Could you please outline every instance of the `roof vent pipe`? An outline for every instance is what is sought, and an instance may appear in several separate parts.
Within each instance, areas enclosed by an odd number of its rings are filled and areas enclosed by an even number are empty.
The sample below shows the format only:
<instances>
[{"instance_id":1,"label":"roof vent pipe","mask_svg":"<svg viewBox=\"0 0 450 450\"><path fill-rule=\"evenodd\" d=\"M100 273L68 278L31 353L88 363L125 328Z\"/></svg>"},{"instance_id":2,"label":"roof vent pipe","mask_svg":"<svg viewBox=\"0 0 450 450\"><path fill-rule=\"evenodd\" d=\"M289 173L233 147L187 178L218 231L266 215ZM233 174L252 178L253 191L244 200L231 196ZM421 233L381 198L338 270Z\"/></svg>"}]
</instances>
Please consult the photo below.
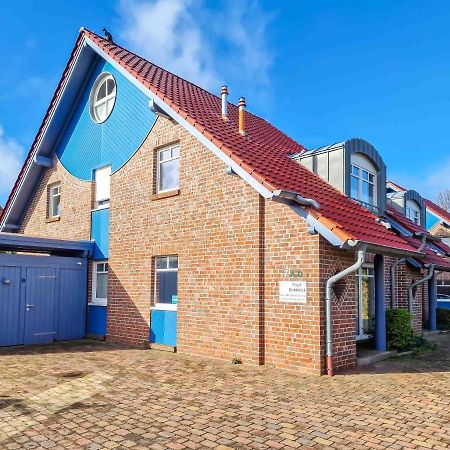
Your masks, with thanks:
<instances>
[{"instance_id":1,"label":"roof vent pipe","mask_svg":"<svg viewBox=\"0 0 450 450\"><path fill-rule=\"evenodd\" d=\"M243 136L245 136L246 132L245 131L245 112L246 102L244 97L240 97L238 105L239 109L239 133Z\"/></svg>"},{"instance_id":2,"label":"roof vent pipe","mask_svg":"<svg viewBox=\"0 0 450 450\"><path fill-rule=\"evenodd\" d=\"M228 120L228 89L226 85L223 85L221 89L222 110L222 116L223 120Z\"/></svg>"}]
</instances>

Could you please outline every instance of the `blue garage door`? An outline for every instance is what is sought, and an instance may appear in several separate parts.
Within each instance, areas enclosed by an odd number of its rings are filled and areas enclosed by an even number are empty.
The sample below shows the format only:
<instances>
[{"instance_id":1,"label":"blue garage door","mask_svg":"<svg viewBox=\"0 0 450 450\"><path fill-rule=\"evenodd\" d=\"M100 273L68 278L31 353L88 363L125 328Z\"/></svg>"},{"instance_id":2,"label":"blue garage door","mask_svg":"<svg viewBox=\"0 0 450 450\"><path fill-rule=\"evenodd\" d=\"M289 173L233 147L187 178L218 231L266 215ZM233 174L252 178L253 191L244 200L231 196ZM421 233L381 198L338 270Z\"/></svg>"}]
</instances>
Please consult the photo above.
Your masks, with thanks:
<instances>
[{"instance_id":1,"label":"blue garage door","mask_svg":"<svg viewBox=\"0 0 450 450\"><path fill-rule=\"evenodd\" d=\"M0 254L0 346L5 346L27 344L39 344L55 341L77 339L84 337L85 332L86 310L87 260L80 258L31 256L8 254Z\"/></svg>"}]
</instances>

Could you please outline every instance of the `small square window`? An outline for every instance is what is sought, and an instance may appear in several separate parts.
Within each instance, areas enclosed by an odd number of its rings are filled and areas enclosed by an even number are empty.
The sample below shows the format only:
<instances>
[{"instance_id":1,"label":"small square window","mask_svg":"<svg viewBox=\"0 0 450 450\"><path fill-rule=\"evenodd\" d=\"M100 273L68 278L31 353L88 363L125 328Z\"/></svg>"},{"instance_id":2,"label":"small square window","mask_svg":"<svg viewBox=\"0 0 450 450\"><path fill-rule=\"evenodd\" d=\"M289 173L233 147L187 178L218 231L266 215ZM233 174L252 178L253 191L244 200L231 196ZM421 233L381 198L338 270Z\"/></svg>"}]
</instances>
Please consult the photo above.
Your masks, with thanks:
<instances>
[{"instance_id":1,"label":"small square window","mask_svg":"<svg viewBox=\"0 0 450 450\"><path fill-rule=\"evenodd\" d=\"M157 156L157 193L179 189L179 164L180 154L179 145L172 147L159 150Z\"/></svg>"},{"instance_id":2,"label":"small square window","mask_svg":"<svg viewBox=\"0 0 450 450\"><path fill-rule=\"evenodd\" d=\"M91 303L98 306L107 306L108 280L108 261L99 261L93 263L93 277L92 296Z\"/></svg>"},{"instance_id":3,"label":"small square window","mask_svg":"<svg viewBox=\"0 0 450 450\"><path fill-rule=\"evenodd\" d=\"M50 186L49 193L49 217L52 218L60 217L61 213L61 187L59 183L54 185Z\"/></svg>"}]
</instances>

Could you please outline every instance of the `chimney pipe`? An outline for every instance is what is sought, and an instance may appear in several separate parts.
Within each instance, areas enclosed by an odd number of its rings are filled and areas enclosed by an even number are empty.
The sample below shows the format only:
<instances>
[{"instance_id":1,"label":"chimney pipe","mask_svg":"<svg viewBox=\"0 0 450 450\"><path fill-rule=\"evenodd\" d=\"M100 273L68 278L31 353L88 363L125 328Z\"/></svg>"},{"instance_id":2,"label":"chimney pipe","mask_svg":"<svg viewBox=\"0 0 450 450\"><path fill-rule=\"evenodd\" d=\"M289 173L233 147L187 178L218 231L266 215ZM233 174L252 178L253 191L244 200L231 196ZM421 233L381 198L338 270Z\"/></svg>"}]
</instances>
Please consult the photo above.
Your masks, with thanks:
<instances>
[{"instance_id":1,"label":"chimney pipe","mask_svg":"<svg viewBox=\"0 0 450 450\"><path fill-rule=\"evenodd\" d=\"M223 120L228 120L228 89L226 85L223 85L221 90L222 108L222 116Z\"/></svg>"},{"instance_id":2,"label":"chimney pipe","mask_svg":"<svg viewBox=\"0 0 450 450\"><path fill-rule=\"evenodd\" d=\"M239 109L239 133L243 136L245 136L246 132L245 131L245 112L246 102L244 97L240 97L238 105Z\"/></svg>"}]
</instances>

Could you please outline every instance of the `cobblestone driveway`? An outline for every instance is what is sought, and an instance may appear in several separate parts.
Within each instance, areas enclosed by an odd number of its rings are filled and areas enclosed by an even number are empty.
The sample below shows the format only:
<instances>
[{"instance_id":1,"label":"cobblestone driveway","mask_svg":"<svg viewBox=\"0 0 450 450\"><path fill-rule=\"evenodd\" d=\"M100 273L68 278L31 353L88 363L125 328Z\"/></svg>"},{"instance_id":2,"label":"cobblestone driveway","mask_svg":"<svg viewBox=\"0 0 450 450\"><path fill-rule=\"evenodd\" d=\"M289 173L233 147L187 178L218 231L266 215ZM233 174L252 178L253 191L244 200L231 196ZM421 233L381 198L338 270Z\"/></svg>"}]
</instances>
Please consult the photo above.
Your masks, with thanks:
<instances>
[{"instance_id":1,"label":"cobblestone driveway","mask_svg":"<svg viewBox=\"0 0 450 450\"><path fill-rule=\"evenodd\" d=\"M330 378L288 373L263 367L233 366L227 363L159 352L126 348L99 343L64 344L28 349L0 350L0 449L152 449L219 449L372 448L450 448L450 335L440 337L440 350L415 359L380 363L365 372L355 372Z\"/></svg>"}]
</instances>

